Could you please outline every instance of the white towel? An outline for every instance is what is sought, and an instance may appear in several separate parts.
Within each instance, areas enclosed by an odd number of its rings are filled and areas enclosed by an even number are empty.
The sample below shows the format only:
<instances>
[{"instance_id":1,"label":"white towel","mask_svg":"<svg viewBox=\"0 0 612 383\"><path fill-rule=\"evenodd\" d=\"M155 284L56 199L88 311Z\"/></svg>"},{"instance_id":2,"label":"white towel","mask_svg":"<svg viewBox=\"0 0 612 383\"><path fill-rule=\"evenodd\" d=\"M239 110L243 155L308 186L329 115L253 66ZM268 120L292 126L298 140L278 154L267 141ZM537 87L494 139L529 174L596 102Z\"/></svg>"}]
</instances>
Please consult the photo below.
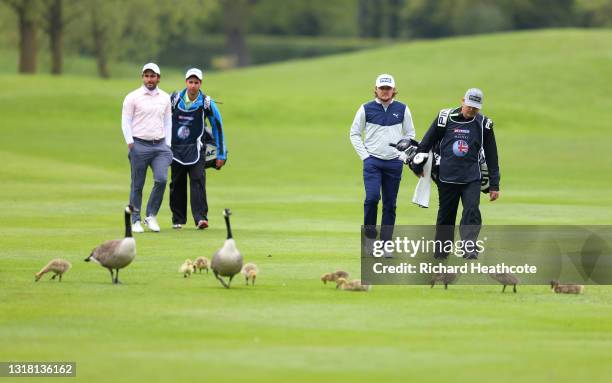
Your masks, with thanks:
<instances>
[{"instance_id":1,"label":"white towel","mask_svg":"<svg viewBox=\"0 0 612 383\"><path fill-rule=\"evenodd\" d=\"M429 207L431 188L431 174L433 157L432 151L430 151L426 162L423 168L423 177L420 177L415 190L412 200L412 202L420 207L425 208Z\"/></svg>"}]
</instances>

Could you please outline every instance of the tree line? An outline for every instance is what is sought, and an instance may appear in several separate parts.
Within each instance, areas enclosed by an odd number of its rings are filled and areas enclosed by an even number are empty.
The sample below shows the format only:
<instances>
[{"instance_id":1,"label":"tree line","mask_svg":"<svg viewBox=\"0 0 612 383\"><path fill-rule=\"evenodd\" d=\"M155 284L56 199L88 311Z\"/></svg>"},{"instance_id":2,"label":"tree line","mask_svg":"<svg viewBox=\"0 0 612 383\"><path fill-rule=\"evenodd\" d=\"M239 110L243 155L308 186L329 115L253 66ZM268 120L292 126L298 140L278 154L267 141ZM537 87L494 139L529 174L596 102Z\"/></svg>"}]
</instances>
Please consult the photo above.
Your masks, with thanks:
<instances>
[{"instance_id":1,"label":"tree line","mask_svg":"<svg viewBox=\"0 0 612 383\"><path fill-rule=\"evenodd\" d=\"M569 27L612 27L612 0L318 0L179 0L172 2L161 0L0 0L0 34L5 37L0 40L3 44L16 47L19 52L18 72L34 74L37 70L37 55L40 45L47 49L51 58L50 73L58 75L63 72L63 59L65 52L95 57L99 76L110 77L110 64L116 60L153 60L190 43L209 40L223 36L226 54L231 66L248 66L252 57L247 39L250 35L333 37L380 39L390 40L401 39L430 38L523 29Z\"/></svg>"}]
</instances>

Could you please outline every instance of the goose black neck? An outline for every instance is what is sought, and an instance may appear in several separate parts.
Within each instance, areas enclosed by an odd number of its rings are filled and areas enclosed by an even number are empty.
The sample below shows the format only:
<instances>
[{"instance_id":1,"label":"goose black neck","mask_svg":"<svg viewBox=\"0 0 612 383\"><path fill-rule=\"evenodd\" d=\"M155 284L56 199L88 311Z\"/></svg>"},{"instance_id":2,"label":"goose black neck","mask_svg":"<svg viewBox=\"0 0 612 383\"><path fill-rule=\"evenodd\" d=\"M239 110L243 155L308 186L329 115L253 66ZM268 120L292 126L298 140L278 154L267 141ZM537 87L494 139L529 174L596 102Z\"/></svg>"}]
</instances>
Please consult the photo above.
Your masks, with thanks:
<instances>
[{"instance_id":1,"label":"goose black neck","mask_svg":"<svg viewBox=\"0 0 612 383\"><path fill-rule=\"evenodd\" d=\"M131 214L126 211L124 216L125 222L125 238L132 237L131 218Z\"/></svg>"},{"instance_id":2,"label":"goose black neck","mask_svg":"<svg viewBox=\"0 0 612 383\"><path fill-rule=\"evenodd\" d=\"M226 215L225 218L226 225L227 231L227 239L229 239L233 238L232 235L230 221L229 216Z\"/></svg>"}]
</instances>

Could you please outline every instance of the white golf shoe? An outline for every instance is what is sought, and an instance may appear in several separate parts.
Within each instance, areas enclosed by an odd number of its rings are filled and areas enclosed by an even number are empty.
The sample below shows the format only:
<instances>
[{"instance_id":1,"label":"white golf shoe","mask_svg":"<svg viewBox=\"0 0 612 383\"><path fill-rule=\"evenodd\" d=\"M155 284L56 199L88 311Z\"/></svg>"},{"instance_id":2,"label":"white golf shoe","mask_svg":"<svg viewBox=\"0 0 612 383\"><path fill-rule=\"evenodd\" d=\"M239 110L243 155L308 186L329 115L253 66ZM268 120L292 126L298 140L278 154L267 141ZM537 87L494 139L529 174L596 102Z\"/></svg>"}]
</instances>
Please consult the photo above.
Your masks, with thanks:
<instances>
[{"instance_id":1,"label":"white golf shoe","mask_svg":"<svg viewBox=\"0 0 612 383\"><path fill-rule=\"evenodd\" d=\"M132 232L135 233L143 233L144 231L143 227L142 226L140 221L139 221L132 223Z\"/></svg>"},{"instance_id":2,"label":"white golf shoe","mask_svg":"<svg viewBox=\"0 0 612 383\"><path fill-rule=\"evenodd\" d=\"M146 218L145 219L145 225L147 225L150 230L154 232L159 232L160 230L160 228L155 216L150 216Z\"/></svg>"}]
</instances>

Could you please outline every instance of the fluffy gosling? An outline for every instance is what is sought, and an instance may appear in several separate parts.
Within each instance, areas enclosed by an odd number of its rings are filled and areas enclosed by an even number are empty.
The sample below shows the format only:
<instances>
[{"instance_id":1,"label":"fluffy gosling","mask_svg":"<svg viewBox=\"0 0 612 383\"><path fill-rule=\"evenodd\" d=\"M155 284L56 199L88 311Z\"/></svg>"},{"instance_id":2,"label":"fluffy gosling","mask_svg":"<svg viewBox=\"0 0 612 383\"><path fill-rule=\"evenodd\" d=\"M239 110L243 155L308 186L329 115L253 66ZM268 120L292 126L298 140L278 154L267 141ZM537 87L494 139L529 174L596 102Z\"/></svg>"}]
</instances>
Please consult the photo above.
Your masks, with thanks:
<instances>
[{"instance_id":1,"label":"fluffy gosling","mask_svg":"<svg viewBox=\"0 0 612 383\"><path fill-rule=\"evenodd\" d=\"M551 288L553 292L560 294L582 294L584 290L584 285L570 284L559 284L559 282L555 280L551 281Z\"/></svg>"},{"instance_id":2,"label":"fluffy gosling","mask_svg":"<svg viewBox=\"0 0 612 383\"><path fill-rule=\"evenodd\" d=\"M328 282L332 282L337 281L338 278L341 278L348 279L349 275L349 273L341 270L337 270L336 272L323 274L320 279L325 284Z\"/></svg>"},{"instance_id":3,"label":"fluffy gosling","mask_svg":"<svg viewBox=\"0 0 612 383\"><path fill-rule=\"evenodd\" d=\"M320 279L325 284L327 284L327 282L331 282L336 280L334 273L325 273L327 274L323 274Z\"/></svg>"},{"instance_id":4,"label":"fluffy gosling","mask_svg":"<svg viewBox=\"0 0 612 383\"><path fill-rule=\"evenodd\" d=\"M249 283L249 279L250 279L253 286L254 286L256 277L257 277L258 271L258 267L253 263L248 263L243 266L241 273L245 276L245 280L247 287Z\"/></svg>"},{"instance_id":5,"label":"fluffy gosling","mask_svg":"<svg viewBox=\"0 0 612 383\"><path fill-rule=\"evenodd\" d=\"M356 279L352 281L348 281L344 278L341 277L336 279L336 289L340 289L348 291L366 291L370 290L370 286L368 285L362 284L362 282L361 281Z\"/></svg>"},{"instance_id":6,"label":"fluffy gosling","mask_svg":"<svg viewBox=\"0 0 612 383\"><path fill-rule=\"evenodd\" d=\"M349 277L349 273L345 271L341 270L338 270L334 272L336 279L339 278L343 278L348 279Z\"/></svg>"},{"instance_id":7,"label":"fluffy gosling","mask_svg":"<svg viewBox=\"0 0 612 383\"><path fill-rule=\"evenodd\" d=\"M196 267L194 263L190 259L186 259L184 263L179 267L179 272L183 274L184 278L186 278L191 275L195 271Z\"/></svg>"},{"instance_id":8,"label":"fluffy gosling","mask_svg":"<svg viewBox=\"0 0 612 383\"><path fill-rule=\"evenodd\" d=\"M65 260L57 258L52 260L43 268L39 272L35 274L35 282L39 281L41 277L45 274L49 272L53 272L54 274L50 279L54 279L59 276L59 283L62 279L62 275L68 271L72 267L71 263Z\"/></svg>"},{"instance_id":9,"label":"fluffy gosling","mask_svg":"<svg viewBox=\"0 0 612 383\"><path fill-rule=\"evenodd\" d=\"M200 274L204 268L205 270L208 275L210 262L209 262L208 258L204 257L205 256L201 256L197 258L196 259L194 263L196 270L200 272Z\"/></svg>"}]
</instances>

